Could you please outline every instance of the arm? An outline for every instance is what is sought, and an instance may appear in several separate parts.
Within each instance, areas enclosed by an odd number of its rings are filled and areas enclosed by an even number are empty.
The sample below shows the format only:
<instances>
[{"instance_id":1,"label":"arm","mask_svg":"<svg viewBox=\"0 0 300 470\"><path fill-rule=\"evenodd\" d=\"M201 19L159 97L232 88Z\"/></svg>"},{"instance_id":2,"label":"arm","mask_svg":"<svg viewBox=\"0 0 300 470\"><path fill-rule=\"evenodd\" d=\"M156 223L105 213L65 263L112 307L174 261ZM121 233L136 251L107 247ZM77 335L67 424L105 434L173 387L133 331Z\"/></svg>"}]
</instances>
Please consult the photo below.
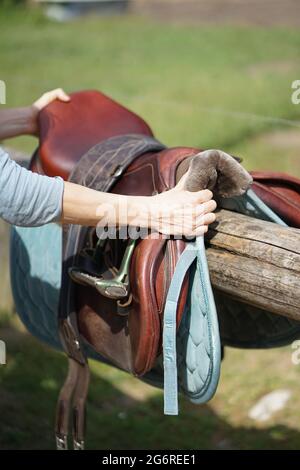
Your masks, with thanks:
<instances>
[{"instance_id":1,"label":"arm","mask_svg":"<svg viewBox=\"0 0 300 470\"><path fill-rule=\"evenodd\" d=\"M59 178L51 178L47 176L35 174L21 167L14 162L0 149L0 216L7 221L16 225L31 226L36 226L55 221L92 226L101 225L129 225L150 228L165 234L200 235L207 231L207 225L215 220L213 212L216 206L210 191L201 191L193 193L183 190L184 177L174 189L152 197L137 197L98 192L81 186L66 182ZM38 115L40 110L56 98L65 101L71 100L60 88L46 93L31 106L24 108L7 109L0 112L0 139L17 136L23 134L38 135Z\"/></svg>"},{"instance_id":2,"label":"arm","mask_svg":"<svg viewBox=\"0 0 300 470\"><path fill-rule=\"evenodd\" d=\"M34 134L33 130L34 128L35 112L33 107L25 107L19 108L5 109L0 111L0 140L8 138L14 137L25 134L26 135Z\"/></svg>"},{"instance_id":3,"label":"arm","mask_svg":"<svg viewBox=\"0 0 300 470\"><path fill-rule=\"evenodd\" d=\"M57 89L46 93L34 103L30 106L26 107L6 109L0 111L0 141L5 139L22 135L38 135L38 115L41 109L43 108L52 101L56 99L67 102L71 99L66 95L64 91L60 89Z\"/></svg>"},{"instance_id":4,"label":"arm","mask_svg":"<svg viewBox=\"0 0 300 470\"><path fill-rule=\"evenodd\" d=\"M199 236L206 232L209 224L215 221L215 216L212 212L216 209L216 204L212 197L212 192L208 190L190 192L183 189L183 180L175 188L155 196L130 196L99 192L82 186L67 182L64 183L64 190L61 221L65 223L93 226L135 226L148 228L167 235Z\"/></svg>"},{"instance_id":5,"label":"arm","mask_svg":"<svg viewBox=\"0 0 300 470\"><path fill-rule=\"evenodd\" d=\"M59 220L61 213L61 203L63 195L64 185L62 178L51 178L47 176L35 174L21 166L9 158L9 155L0 148L0 217L12 224L23 226L39 226L54 221Z\"/></svg>"},{"instance_id":6,"label":"arm","mask_svg":"<svg viewBox=\"0 0 300 470\"><path fill-rule=\"evenodd\" d=\"M216 206L210 191L189 192L184 190L181 182L172 190L150 197L142 197L119 195L100 192L78 185L64 181L59 177L54 178L34 173L22 167L10 159L7 153L0 150L0 216L9 223L22 226L37 226L53 222L71 223L92 226L102 225L109 226L129 225L150 228L166 234L200 235L207 231L207 225L215 220L215 216L212 212Z\"/></svg>"}]
</instances>

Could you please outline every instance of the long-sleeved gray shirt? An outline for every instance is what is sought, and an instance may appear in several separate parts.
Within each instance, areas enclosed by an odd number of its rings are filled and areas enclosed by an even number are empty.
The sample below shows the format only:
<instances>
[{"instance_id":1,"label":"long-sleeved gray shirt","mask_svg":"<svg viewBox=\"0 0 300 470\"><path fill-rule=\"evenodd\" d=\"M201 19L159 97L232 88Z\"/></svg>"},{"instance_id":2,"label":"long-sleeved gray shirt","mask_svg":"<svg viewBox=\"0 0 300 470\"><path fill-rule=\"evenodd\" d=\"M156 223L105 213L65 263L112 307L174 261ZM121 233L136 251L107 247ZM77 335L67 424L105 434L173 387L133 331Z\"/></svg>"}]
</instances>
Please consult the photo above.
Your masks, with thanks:
<instances>
[{"instance_id":1,"label":"long-sleeved gray shirt","mask_svg":"<svg viewBox=\"0 0 300 470\"><path fill-rule=\"evenodd\" d=\"M57 177L50 177L34 173L18 165L15 161L11 160L8 154L0 147L0 216L6 221L12 224L20 226L39 226L59 220L62 212L62 202L64 186L63 178Z\"/></svg>"}]
</instances>

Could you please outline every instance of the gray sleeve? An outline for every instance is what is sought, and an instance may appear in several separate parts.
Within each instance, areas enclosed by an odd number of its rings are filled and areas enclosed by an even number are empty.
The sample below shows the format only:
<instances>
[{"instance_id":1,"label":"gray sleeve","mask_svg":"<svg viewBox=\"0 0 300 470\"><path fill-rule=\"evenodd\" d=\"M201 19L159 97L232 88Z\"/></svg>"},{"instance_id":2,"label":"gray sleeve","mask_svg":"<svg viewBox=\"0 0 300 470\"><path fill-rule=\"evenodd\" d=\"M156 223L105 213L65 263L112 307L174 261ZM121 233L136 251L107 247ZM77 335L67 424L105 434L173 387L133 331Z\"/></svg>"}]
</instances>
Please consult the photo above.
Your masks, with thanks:
<instances>
[{"instance_id":1,"label":"gray sleeve","mask_svg":"<svg viewBox=\"0 0 300 470\"><path fill-rule=\"evenodd\" d=\"M59 220L62 212L62 202L64 187L63 179L59 177L50 177L34 173L20 166L14 161L10 159L9 155L0 148L0 217L10 223L15 225L32 227L42 225Z\"/></svg>"}]
</instances>

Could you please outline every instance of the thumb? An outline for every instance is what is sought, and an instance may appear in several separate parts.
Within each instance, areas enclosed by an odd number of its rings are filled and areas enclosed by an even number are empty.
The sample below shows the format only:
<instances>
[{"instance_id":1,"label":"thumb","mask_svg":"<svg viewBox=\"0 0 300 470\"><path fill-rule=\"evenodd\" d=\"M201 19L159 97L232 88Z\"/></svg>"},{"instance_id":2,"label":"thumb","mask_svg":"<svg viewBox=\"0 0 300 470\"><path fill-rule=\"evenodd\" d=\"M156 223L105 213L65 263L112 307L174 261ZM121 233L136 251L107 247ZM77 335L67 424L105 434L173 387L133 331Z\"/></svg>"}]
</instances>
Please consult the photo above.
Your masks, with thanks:
<instances>
[{"instance_id":1,"label":"thumb","mask_svg":"<svg viewBox=\"0 0 300 470\"><path fill-rule=\"evenodd\" d=\"M186 185L188 177L189 171L187 171L181 178L174 188L174 189L179 190L186 190Z\"/></svg>"}]
</instances>

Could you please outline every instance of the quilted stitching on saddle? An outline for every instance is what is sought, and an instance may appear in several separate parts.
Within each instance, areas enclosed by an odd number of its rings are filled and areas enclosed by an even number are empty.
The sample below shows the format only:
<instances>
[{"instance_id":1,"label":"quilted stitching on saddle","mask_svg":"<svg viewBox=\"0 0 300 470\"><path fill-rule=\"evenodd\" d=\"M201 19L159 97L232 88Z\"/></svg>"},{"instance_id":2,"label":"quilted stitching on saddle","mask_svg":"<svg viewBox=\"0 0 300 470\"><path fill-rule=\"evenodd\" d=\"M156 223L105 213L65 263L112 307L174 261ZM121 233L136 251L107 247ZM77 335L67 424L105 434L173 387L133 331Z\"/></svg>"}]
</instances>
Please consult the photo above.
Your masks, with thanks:
<instances>
[{"instance_id":1,"label":"quilted stitching on saddle","mask_svg":"<svg viewBox=\"0 0 300 470\"><path fill-rule=\"evenodd\" d=\"M218 312L220 332L223 344L230 346L246 348L263 348L283 346L288 344L295 339L299 338L300 332L300 323L284 316L276 315L250 305L242 304L215 290L214 294Z\"/></svg>"},{"instance_id":2,"label":"quilted stitching on saddle","mask_svg":"<svg viewBox=\"0 0 300 470\"><path fill-rule=\"evenodd\" d=\"M31 334L43 342L58 350L62 350L57 327L57 312L61 280L62 252L62 245L61 226L54 224L49 224L44 226L31 228L12 227L11 236L10 262L11 268L11 283L16 309L22 321ZM102 361L108 362L86 345L88 356Z\"/></svg>"}]
</instances>

